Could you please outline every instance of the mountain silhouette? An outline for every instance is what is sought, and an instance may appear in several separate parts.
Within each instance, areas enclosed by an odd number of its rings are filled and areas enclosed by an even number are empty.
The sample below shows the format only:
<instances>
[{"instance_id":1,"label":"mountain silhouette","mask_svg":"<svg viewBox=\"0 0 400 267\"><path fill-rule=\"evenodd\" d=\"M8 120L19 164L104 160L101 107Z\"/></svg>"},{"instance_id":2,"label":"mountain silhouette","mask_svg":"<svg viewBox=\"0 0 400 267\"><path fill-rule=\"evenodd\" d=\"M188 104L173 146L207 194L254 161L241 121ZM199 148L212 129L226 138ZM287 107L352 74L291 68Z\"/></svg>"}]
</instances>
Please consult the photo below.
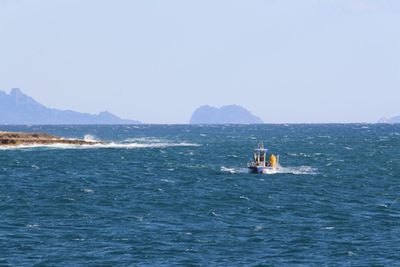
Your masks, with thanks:
<instances>
[{"instance_id":1,"label":"mountain silhouette","mask_svg":"<svg viewBox=\"0 0 400 267\"><path fill-rule=\"evenodd\" d=\"M14 88L8 95L5 91L0 91L0 124L136 124L140 123L139 121L122 119L106 111L95 115L86 113L82 113L69 110L60 110L47 107L39 103L29 96L23 93L20 89Z\"/></svg>"}]
</instances>

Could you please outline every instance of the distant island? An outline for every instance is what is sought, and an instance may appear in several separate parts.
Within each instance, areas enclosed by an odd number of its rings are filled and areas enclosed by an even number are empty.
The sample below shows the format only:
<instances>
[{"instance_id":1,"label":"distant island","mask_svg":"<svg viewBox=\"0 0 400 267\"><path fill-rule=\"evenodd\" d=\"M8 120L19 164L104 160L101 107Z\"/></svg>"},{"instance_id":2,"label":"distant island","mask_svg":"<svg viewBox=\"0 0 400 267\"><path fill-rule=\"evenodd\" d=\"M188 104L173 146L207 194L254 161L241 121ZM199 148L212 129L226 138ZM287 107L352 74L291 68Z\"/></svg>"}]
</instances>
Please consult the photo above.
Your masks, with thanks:
<instances>
[{"instance_id":1,"label":"distant island","mask_svg":"<svg viewBox=\"0 0 400 267\"><path fill-rule=\"evenodd\" d=\"M76 139L66 139L56 136L51 135L44 133L33 133L11 132L0 132L0 147L9 147L25 145L48 145L57 144L80 145L91 145L102 144L102 142L92 141L88 141Z\"/></svg>"},{"instance_id":2,"label":"distant island","mask_svg":"<svg viewBox=\"0 0 400 267\"><path fill-rule=\"evenodd\" d=\"M389 120L390 123L400 123L400 116L395 116L397 117L394 117L390 119Z\"/></svg>"},{"instance_id":3,"label":"distant island","mask_svg":"<svg viewBox=\"0 0 400 267\"><path fill-rule=\"evenodd\" d=\"M229 105L218 108L206 105L202 106L195 110L190 120L190 124L262 124L263 122L260 118L254 115L246 109L238 105Z\"/></svg>"},{"instance_id":4,"label":"distant island","mask_svg":"<svg viewBox=\"0 0 400 267\"><path fill-rule=\"evenodd\" d=\"M395 116L397 117L388 118L390 119L384 118L380 119L379 122L380 123L400 123L400 116Z\"/></svg>"},{"instance_id":5,"label":"distant island","mask_svg":"<svg viewBox=\"0 0 400 267\"><path fill-rule=\"evenodd\" d=\"M12 124L16 125L25 124L102 124L139 124L139 121L133 120L122 119L106 111L95 115L86 113L82 113L69 110L60 110L47 107L39 103L29 96L22 93L20 89L12 89L9 95L5 91L0 91L0 124Z\"/></svg>"}]
</instances>

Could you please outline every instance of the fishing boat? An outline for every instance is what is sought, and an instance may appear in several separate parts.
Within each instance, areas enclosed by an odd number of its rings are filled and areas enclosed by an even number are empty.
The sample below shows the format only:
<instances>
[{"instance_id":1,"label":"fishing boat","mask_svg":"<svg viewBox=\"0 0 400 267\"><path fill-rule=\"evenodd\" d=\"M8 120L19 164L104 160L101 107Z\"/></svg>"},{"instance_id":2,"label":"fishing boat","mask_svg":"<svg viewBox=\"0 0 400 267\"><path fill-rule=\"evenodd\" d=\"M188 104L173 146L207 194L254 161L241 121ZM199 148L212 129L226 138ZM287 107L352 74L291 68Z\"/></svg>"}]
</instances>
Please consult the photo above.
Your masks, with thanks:
<instances>
[{"instance_id":1,"label":"fishing boat","mask_svg":"<svg viewBox=\"0 0 400 267\"><path fill-rule=\"evenodd\" d=\"M254 150L253 154L253 158L252 162L248 163L248 168L251 173L253 173L266 174L275 172L278 169L279 165L279 155L270 154L268 153L268 149L264 148L264 147L263 143L259 143L258 147Z\"/></svg>"}]
</instances>

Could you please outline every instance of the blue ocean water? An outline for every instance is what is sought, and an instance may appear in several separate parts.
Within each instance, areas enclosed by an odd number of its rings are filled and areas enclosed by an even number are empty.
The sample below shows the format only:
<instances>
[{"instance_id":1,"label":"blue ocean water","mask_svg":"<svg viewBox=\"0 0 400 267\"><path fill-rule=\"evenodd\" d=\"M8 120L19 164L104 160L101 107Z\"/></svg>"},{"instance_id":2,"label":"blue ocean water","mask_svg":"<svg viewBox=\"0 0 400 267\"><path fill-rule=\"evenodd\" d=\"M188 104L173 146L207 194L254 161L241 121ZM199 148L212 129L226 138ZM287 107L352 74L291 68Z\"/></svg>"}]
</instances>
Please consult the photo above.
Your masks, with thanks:
<instances>
[{"instance_id":1,"label":"blue ocean water","mask_svg":"<svg viewBox=\"0 0 400 267\"><path fill-rule=\"evenodd\" d=\"M1 130L46 132L70 138L82 138L108 141L109 145L90 147L59 146L0 149L0 265L81 266L105 265L132 266L165 266L172 265L197 266L400 266L400 125L333 124L325 125L165 126L161 125L117 126L5 126ZM280 154L282 168L277 173L268 175L249 174L245 167L259 139L273 152Z\"/></svg>"}]
</instances>

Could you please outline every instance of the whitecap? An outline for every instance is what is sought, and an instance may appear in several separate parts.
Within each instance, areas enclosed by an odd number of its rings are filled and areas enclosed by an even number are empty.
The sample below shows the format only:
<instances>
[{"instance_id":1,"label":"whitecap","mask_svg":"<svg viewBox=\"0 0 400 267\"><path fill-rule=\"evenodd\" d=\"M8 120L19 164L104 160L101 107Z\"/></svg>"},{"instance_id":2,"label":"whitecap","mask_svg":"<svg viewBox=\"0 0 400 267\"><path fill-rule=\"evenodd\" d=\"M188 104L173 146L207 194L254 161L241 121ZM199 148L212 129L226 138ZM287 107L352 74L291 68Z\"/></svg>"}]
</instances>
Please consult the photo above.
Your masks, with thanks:
<instances>
[{"instance_id":1,"label":"whitecap","mask_svg":"<svg viewBox=\"0 0 400 267\"><path fill-rule=\"evenodd\" d=\"M276 173L280 173L284 174L285 173L297 175L312 175L317 174L317 169L309 166L305 166L289 167L285 167L279 166Z\"/></svg>"},{"instance_id":2,"label":"whitecap","mask_svg":"<svg viewBox=\"0 0 400 267\"><path fill-rule=\"evenodd\" d=\"M31 168L38 170L40 169L40 167L34 164L30 166L33 167Z\"/></svg>"},{"instance_id":3,"label":"whitecap","mask_svg":"<svg viewBox=\"0 0 400 267\"><path fill-rule=\"evenodd\" d=\"M261 226L256 226L254 230L257 231L259 231L263 230L263 227Z\"/></svg>"},{"instance_id":4,"label":"whitecap","mask_svg":"<svg viewBox=\"0 0 400 267\"><path fill-rule=\"evenodd\" d=\"M175 183L175 181L167 179L162 179L159 181L163 182L168 183Z\"/></svg>"},{"instance_id":5,"label":"whitecap","mask_svg":"<svg viewBox=\"0 0 400 267\"><path fill-rule=\"evenodd\" d=\"M228 168L224 166L223 166L219 169L223 172L233 173L231 174L236 173L235 169L233 168Z\"/></svg>"},{"instance_id":6,"label":"whitecap","mask_svg":"<svg viewBox=\"0 0 400 267\"><path fill-rule=\"evenodd\" d=\"M212 215L217 216L215 217L220 217L220 215L213 211L212 210Z\"/></svg>"},{"instance_id":7,"label":"whitecap","mask_svg":"<svg viewBox=\"0 0 400 267\"><path fill-rule=\"evenodd\" d=\"M82 189L80 190L86 193L94 193L94 190L90 189Z\"/></svg>"},{"instance_id":8,"label":"whitecap","mask_svg":"<svg viewBox=\"0 0 400 267\"><path fill-rule=\"evenodd\" d=\"M249 198L246 196L242 196L244 195L240 196L240 199L244 199L248 201L249 201Z\"/></svg>"},{"instance_id":9,"label":"whitecap","mask_svg":"<svg viewBox=\"0 0 400 267\"><path fill-rule=\"evenodd\" d=\"M136 220L140 222L143 221L144 217L145 216L133 216L137 219Z\"/></svg>"},{"instance_id":10,"label":"whitecap","mask_svg":"<svg viewBox=\"0 0 400 267\"><path fill-rule=\"evenodd\" d=\"M164 139L162 139L155 137L133 137L129 138L126 138L123 142L135 142L144 143L155 143L168 142Z\"/></svg>"},{"instance_id":11,"label":"whitecap","mask_svg":"<svg viewBox=\"0 0 400 267\"><path fill-rule=\"evenodd\" d=\"M90 134L86 134L85 136L84 134L84 141L89 142L99 142L99 139L95 137L96 136Z\"/></svg>"},{"instance_id":12,"label":"whitecap","mask_svg":"<svg viewBox=\"0 0 400 267\"><path fill-rule=\"evenodd\" d=\"M221 166L220 171L229 173L233 174L238 173L244 173L248 172L247 169L243 168L239 168L229 167Z\"/></svg>"}]
</instances>

